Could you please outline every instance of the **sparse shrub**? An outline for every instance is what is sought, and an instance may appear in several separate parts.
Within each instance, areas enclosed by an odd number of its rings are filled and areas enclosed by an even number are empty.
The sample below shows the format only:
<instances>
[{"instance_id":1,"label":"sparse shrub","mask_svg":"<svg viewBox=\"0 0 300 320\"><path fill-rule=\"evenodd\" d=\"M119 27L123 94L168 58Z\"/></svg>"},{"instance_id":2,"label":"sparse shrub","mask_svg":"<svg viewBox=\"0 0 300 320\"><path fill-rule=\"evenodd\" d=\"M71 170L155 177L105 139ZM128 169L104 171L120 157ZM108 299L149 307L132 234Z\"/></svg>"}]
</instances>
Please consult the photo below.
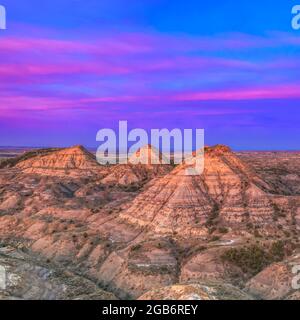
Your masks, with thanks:
<instances>
[{"instance_id":1,"label":"sparse shrub","mask_svg":"<svg viewBox=\"0 0 300 320\"><path fill-rule=\"evenodd\" d=\"M258 273L266 267L270 262L270 257L268 253L264 249L257 245L252 245L252 246L240 248L234 248L230 249L221 256L223 260L234 264L241 268L244 273L249 274L253 276Z\"/></svg>"},{"instance_id":2,"label":"sparse shrub","mask_svg":"<svg viewBox=\"0 0 300 320\"><path fill-rule=\"evenodd\" d=\"M248 229L253 229L254 225L253 227L253 223L249 223L251 222L247 223L247 225L246 225Z\"/></svg>"},{"instance_id":3,"label":"sparse shrub","mask_svg":"<svg viewBox=\"0 0 300 320\"><path fill-rule=\"evenodd\" d=\"M93 238L93 242L96 244L98 244L102 242L102 240L100 236L96 236Z\"/></svg>"},{"instance_id":4,"label":"sparse shrub","mask_svg":"<svg viewBox=\"0 0 300 320\"><path fill-rule=\"evenodd\" d=\"M210 243L211 242L219 241L220 239L220 237L218 236L214 236L210 239Z\"/></svg>"},{"instance_id":5,"label":"sparse shrub","mask_svg":"<svg viewBox=\"0 0 300 320\"><path fill-rule=\"evenodd\" d=\"M234 248L230 249L224 253L221 257L223 261L232 263L241 268L244 273L250 276L254 276L261 271L270 264L274 262L278 262L283 260L285 256L285 247L284 242L278 241L273 243L270 247L265 248L258 244L240 248Z\"/></svg>"},{"instance_id":6,"label":"sparse shrub","mask_svg":"<svg viewBox=\"0 0 300 320\"><path fill-rule=\"evenodd\" d=\"M272 207L273 205L273 211L274 209L273 215L273 219L275 222L278 221L279 218L284 218L286 217L286 213L281 209L279 208L277 204L273 204Z\"/></svg>"},{"instance_id":7,"label":"sparse shrub","mask_svg":"<svg viewBox=\"0 0 300 320\"><path fill-rule=\"evenodd\" d=\"M207 227L210 227L216 223L216 219L218 218L219 214L219 205L215 203L211 212L210 216L209 216L207 221L206 224Z\"/></svg>"},{"instance_id":8,"label":"sparse shrub","mask_svg":"<svg viewBox=\"0 0 300 320\"><path fill-rule=\"evenodd\" d=\"M220 233L224 234L228 233L228 228L224 227L220 227L219 230Z\"/></svg>"},{"instance_id":9,"label":"sparse shrub","mask_svg":"<svg viewBox=\"0 0 300 320\"><path fill-rule=\"evenodd\" d=\"M141 249L142 245L141 247L141 244L138 244L134 246L130 249L133 251L136 251L140 249Z\"/></svg>"},{"instance_id":10,"label":"sparse shrub","mask_svg":"<svg viewBox=\"0 0 300 320\"><path fill-rule=\"evenodd\" d=\"M285 230L284 233L284 234L288 239L291 235L291 233Z\"/></svg>"},{"instance_id":11,"label":"sparse shrub","mask_svg":"<svg viewBox=\"0 0 300 320\"><path fill-rule=\"evenodd\" d=\"M279 217L284 218L286 218L287 215L286 214L284 211L281 211L279 215Z\"/></svg>"},{"instance_id":12,"label":"sparse shrub","mask_svg":"<svg viewBox=\"0 0 300 320\"><path fill-rule=\"evenodd\" d=\"M211 227L211 229L210 227L208 231L210 235L214 233L216 231L216 227Z\"/></svg>"},{"instance_id":13,"label":"sparse shrub","mask_svg":"<svg viewBox=\"0 0 300 320\"><path fill-rule=\"evenodd\" d=\"M258 230L256 228L254 231L254 235L256 238L260 238L261 236Z\"/></svg>"},{"instance_id":14,"label":"sparse shrub","mask_svg":"<svg viewBox=\"0 0 300 320\"><path fill-rule=\"evenodd\" d=\"M141 187L140 185L136 184L130 184L132 185L122 186L122 189L124 189L124 191L129 192L134 192L138 191Z\"/></svg>"},{"instance_id":15,"label":"sparse shrub","mask_svg":"<svg viewBox=\"0 0 300 320\"><path fill-rule=\"evenodd\" d=\"M283 259L285 255L285 247L283 242L281 241L277 241L272 244L270 249L270 253L274 261L279 261L283 260Z\"/></svg>"},{"instance_id":16,"label":"sparse shrub","mask_svg":"<svg viewBox=\"0 0 300 320\"><path fill-rule=\"evenodd\" d=\"M82 223L77 223L76 226L76 228L80 228L84 226Z\"/></svg>"}]
</instances>

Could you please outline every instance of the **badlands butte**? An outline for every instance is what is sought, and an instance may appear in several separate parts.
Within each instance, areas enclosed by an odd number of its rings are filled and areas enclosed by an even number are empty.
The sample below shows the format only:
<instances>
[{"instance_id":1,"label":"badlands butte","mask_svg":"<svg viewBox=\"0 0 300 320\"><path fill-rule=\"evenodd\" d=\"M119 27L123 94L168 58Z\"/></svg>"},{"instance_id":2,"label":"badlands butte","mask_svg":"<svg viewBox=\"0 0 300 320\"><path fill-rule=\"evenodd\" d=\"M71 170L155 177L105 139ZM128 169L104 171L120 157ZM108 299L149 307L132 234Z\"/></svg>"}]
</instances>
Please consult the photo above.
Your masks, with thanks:
<instances>
[{"instance_id":1,"label":"badlands butte","mask_svg":"<svg viewBox=\"0 0 300 320\"><path fill-rule=\"evenodd\" d=\"M0 289L0 298L5 299L234 299L300 299L300 292L295 285L294 265L300 265L300 247L299 243L300 221L300 152L233 152L226 146L205 147L205 161L204 172L198 176L188 176L184 173L194 164L168 165L148 165L136 164L104 166L98 164L93 154L80 146L64 149L42 149L30 151L16 157L3 159L0 163L0 266L7 271L6 288ZM146 146L143 151L150 154L156 151L150 146Z\"/></svg>"}]
</instances>

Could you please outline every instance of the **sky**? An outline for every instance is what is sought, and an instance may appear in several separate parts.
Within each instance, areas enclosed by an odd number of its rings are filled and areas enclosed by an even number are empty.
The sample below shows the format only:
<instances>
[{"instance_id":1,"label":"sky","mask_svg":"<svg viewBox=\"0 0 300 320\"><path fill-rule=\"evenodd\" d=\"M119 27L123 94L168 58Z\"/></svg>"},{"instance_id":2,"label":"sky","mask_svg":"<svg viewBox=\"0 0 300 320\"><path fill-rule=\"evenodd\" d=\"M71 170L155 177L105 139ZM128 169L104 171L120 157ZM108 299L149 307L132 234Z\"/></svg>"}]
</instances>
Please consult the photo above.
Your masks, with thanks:
<instances>
[{"instance_id":1,"label":"sky","mask_svg":"<svg viewBox=\"0 0 300 320\"><path fill-rule=\"evenodd\" d=\"M226 144L237 150L300 150L300 30L294 31L291 26L293 4L300 4L300 0L238 0L209 1L153 0L43 0L0 0L7 10L7 30L0 30L0 146L68 146L80 144L90 147L97 147L96 132L103 128L117 128L119 120L127 120L129 128L159 129L168 128L205 129L205 144Z\"/></svg>"}]
</instances>

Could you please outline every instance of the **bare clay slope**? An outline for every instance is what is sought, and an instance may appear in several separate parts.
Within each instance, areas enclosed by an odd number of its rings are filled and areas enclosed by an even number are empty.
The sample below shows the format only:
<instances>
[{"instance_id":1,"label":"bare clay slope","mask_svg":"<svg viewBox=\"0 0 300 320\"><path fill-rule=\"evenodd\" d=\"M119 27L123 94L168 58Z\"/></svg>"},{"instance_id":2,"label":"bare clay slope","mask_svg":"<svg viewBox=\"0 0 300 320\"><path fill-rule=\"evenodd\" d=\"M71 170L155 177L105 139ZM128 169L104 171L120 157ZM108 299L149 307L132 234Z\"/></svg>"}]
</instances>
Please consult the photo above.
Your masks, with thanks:
<instances>
[{"instance_id":1,"label":"bare clay slope","mask_svg":"<svg viewBox=\"0 0 300 320\"><path fill-rule=\"evenodd\" d=\"M151 179L155 177L162 176L170 172L173 168L172 166L163 163L163 157L161 153L156 149L150 145L146 145L145 147L139 149L129 157L128 164L121 164L113 166L109 169L109 172L102 181L102 183L116 185L128 186L137 187Z\"/></svg>"},{"instance_id":2,"label":"bare clay slope","mask_svg":"<svg viewBox=\"0 0 300 320\"><path fill-rule=\"evenodd\" d=\"M101 168L98 164L94 156L83 147L81 146L74 146L74 147L63 149L45 154L40 154L36 156L23 161L21 161L16 164L16 168L22 169L23 172L28 173L32 173L44 175L54 175L75 174L79 175L81 171L85 170L85 174L97 173Z\"/></svg>"},{"instance_id":3,"label":"bare clay slope","mask_svg":"<svg viewBox=\"0 0 300 320\"><path fill-rule=\"evenodd\" d=\"M157 174L162 175L165 170L160 170L158 166L131 165L125 170L134 170L139 177L143 177L137 187L133 189L119 183L106 183L103 178L120 167L103 168L95 163L93 158L81 146L68 149L44 153L38 153L32 157L22 158L12 169L4 169L0 171L0 237L3 242L30 252L34 259L51 262L55 265L68 267L91 278L96 282L106 280L102 276L101 266L111 254L115 253L116 257L123 256L121 252L127 245L141 231L137 228L120 224L117 220L120 211L127 206L142 186ZM112 288L121 297L127 297L131 292L127 285ZM135 295L142 294L145 290L153 288L142 285L139 290L135 289ZM117 265L113 266L107 261L111 273ZM157 285L163 283L158 277Z\"/></svg>"},{"instance_id":4,"label":"bare clay slope","mask_svg":"<svg viewBox=\"0 0 300 320\"><path fill-rule=\"evenodd\" d=\"M217 146L213 148L206 148L205 157L205 168L203 174L196 176L189 176L185 175L186 168L191 165L180 165L169 174L155 180L150 188L138 196L127 210L121 214L121 218L128 223L149 228L155 233L166 234L177 234L183 237L204 236L208 234L210 226L217 224L224 226L240 227L250 223L255 223L267 227L272 218L274 211L272 200L266 191L271 188L252 171L227 148L223 146Z\"/></svg>"},{"instance_id":5,"label":"bare clay slope","mask_svg":"<svg viewBox=\"0 0 300 320\"><path fill-rule=\"evenodd\" d=\"M260 176L272 186L274 190L274 193L279 193L284 194L289 196L296 195L300 195L300 152L289 152L241 152L236 154L257 172L261 175Z\"/></svg>"},{"instance_id":6,"label":"bare clay slope","mask_svg":"<svg viewBox=\"0 0 300 320\"><path fill-rule=\"evenodd\" d=\"M217 146L212 148L206 148L204 173L199 176L189 176L183 175L188 165L181 165L169 172L170 168L157 170L140 165L101 167L80 148L56 151L27 160L32 161L9 169L0 170L0 242L17 248L31 257L30 261L48 265L54 270L64 268L91 281L120 298L136 298L146 293L162 287L170 287L158 292L158 296L166 294L177 297L170 286L203 283L209 287L209 281L227 282L247 289L250 294L268 297L257 289L265 276L258 275L273 262L284 264L285 254L276 255L275 261L268 256L269 248L280 239L293 249L290 242L299 237L299 197L275 194L273 186L266 183L251 169L235 156L227 147ZM123 169L127 172L133 172L140 178L136 188L127 187L130 180L120 183L118 173L122 178ZM118 176L115 181L102 181L113 172ZM262 248L246 249L242 248L258 243ZM257 267L256 253L263 259ZM230 249L239 250L231 255ZM266 286L272 287L272 282L267 282ZM253 251L255 260L253 270Z\"/></svg>"}]
</instances>

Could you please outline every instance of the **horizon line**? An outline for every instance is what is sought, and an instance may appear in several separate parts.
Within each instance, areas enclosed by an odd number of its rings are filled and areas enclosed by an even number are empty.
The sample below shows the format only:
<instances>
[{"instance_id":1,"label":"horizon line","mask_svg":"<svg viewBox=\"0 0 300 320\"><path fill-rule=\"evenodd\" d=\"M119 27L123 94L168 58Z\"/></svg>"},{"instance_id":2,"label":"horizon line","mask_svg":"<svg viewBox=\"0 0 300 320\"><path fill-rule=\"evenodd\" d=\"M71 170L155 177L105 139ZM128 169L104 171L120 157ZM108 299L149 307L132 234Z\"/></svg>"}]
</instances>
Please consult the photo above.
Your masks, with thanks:
<instances>
[{"instance_id":1,"label":"horizon line","mask_svg":"<svg viewBox=\"0 0 300 320\"><path fill-rule=\"evenodd\" d=\"M234 149L229 146L233 152L300 152L300 146L299 149L250 149L244 149L240 148ZM12 148L18 149L16 148L25 149L46 149L55 148L64 149L73 147L74 145L61 147L55 146L20 146L4 145L0 145L0 151L5 148L14 149ZM92 147L81 144L84 147L89 150L97 150L97 147ZM179 151L174 151L174 150L171 152L181 152ZM213 145L206 145L209 146L215 146ZM117 149L117 151L121 151L119 150ZM191 150L194 151L196 150Z\"/></svg>"}]
</instances>

